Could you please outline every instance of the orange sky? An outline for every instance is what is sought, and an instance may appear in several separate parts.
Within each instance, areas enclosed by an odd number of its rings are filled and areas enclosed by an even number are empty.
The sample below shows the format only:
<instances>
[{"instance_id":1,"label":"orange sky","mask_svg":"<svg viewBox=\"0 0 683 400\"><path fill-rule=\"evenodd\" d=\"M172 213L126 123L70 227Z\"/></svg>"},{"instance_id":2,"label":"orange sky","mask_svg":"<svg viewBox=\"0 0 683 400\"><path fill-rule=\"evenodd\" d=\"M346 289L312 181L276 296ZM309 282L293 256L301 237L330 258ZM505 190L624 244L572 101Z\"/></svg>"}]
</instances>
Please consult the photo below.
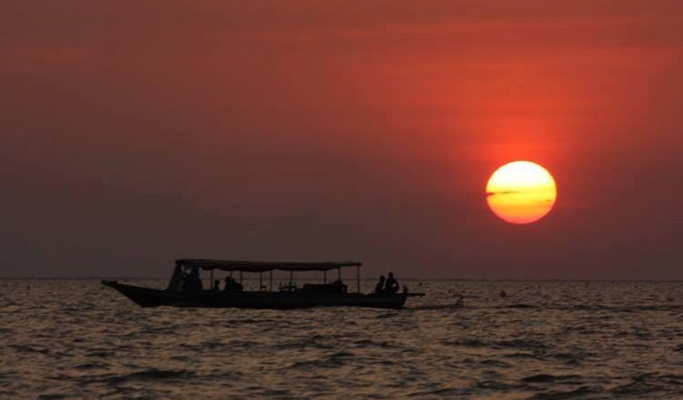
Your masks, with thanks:
<instances>
[{"instance_id":1,"label":"orange sky","mask_svg":"<svg viewBox=\"0 0 683 400\"><path fill-rule=\"evenodd\" d=\"M0 205L3 263L0 276L167 275L176 256L251 259L360 259L370 277L391 269L400 276L466 278L683 279L679 240L683 236L682 191L677 186L681 173L683 81L683 4L678 1L375 1L371 2L325 1L177 1L117 2L7 0L0 7L0 177L5 189ZM557 180L559 195L555 210L541 222L523 227L503 224L487 210L484 187L489 176L500 164L517 159L533 160L547 167Z\"/></svg>"}]
</instances>

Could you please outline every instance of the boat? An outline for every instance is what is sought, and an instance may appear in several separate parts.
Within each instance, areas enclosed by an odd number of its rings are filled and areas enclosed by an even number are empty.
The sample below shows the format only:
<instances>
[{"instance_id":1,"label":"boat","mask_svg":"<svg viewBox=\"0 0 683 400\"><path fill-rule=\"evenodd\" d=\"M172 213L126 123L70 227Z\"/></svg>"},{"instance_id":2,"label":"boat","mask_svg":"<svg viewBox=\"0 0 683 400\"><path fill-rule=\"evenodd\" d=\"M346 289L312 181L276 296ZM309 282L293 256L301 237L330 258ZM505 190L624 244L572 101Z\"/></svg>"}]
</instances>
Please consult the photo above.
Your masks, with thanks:
<instances>
[{"instance_id":1,"label":"boat","mask_svg":"<svg viewBox=\"0 0 683 400\"><path fill-rule=\"evenodd\" d=\"M360 292L360 262L272 262L195 259L177 259L175 263L174 272L166 289L157 289L131 285L109 280L102 280L103 285L115 289L141 307L171 306L176 307L245 308L258 309L290 309L314 307L330 307L337 306L395 309L403 307L408 297L425 295L422 293L409 293L405 285L402 292L390 293L383 292L366 294ZM296 285L294 273L316 271L323 273L323 283ZM342 280L342 271L346 268L356 268L356 290L352 292ZM243 290L243 273L259 274L258 290ZM288 279L273 289L273 274L275 270L288 272ZM210 272L210 281L215 285L207 289L202 286L201 273ZM224 278L225 283L224 287L220 287L218 279L214 280L214 274L217 270L230 274ZM329 271L337 271L337 279L331 282L327 280ZM239 281L232 278L235 272L239 273ZM267 273L267 282L263 277Z\"/></svg>"}]
</instances>

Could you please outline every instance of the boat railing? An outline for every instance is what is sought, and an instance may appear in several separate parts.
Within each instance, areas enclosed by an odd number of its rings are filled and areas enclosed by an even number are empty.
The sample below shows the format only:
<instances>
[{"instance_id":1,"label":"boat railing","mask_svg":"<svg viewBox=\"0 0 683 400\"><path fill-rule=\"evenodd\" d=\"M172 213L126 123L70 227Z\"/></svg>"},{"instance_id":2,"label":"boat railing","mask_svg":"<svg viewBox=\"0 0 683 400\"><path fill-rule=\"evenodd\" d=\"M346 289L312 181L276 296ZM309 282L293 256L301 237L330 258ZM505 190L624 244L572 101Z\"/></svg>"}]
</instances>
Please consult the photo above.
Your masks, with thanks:
<instances>
[{"instance_id":1,"label":"boat railing","mask_svg":"<svg viewBox=\"0 0 683 400\"><path fill-rule=\"evenodd\" d=\"M297 286L295 282L290 281L285 283L281 282L280 281L279 290L281 292L296 292L297 290Z\"/></svg>"},{"instance_id":2,"label":"boat railing","mask_svg":"<svg viewBox=\"0 0 683 400\"><path fill-rule=\"evenodd\" d=\"M334 281L336 282L319 284L309 283L304 284L301 291L308 293L325 294L340 294L347 293L348 289L347 285L340 281Z\"/></svg>"}]
</instances>

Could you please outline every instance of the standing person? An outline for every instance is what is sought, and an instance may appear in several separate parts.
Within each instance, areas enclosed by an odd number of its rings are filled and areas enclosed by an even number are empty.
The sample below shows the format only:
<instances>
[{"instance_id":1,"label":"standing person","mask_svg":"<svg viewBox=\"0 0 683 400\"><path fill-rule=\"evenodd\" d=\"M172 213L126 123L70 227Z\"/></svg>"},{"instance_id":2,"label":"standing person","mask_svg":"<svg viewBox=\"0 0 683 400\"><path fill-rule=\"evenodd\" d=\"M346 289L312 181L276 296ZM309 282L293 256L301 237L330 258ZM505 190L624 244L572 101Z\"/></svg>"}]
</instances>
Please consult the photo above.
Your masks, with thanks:
<instances>
[{"instance_id":1,"label":"standing person","mask_svg":"<svg viewBox=\"0 0 683 400\"><path fill-rule=\"evenodd\" d=\"M385 289L384 287L385 283L385 276L383 275L381 275L378 282L375 287L374 293L383 293Z\"/></svg>"},{"instance_id":2,"label":"standing person","mask_svg":"<svg viewBox=\"0 0 683 400\"><path fill-rule=\"evenodd\" d=\"M399 285L397 281L394 277L393 272L389 272L388 277L385 284L385 292L390 294L394 294L398 292L399 288Z\"/></svg>"},{"instance_id":3,"label":"standing person","mask_svg":"<svg viewBox=\"0 0 683 400\"><path fill-rule=\"evenodd\" d=\"M189 275L187 279L187 290L196 290L198 291L203 289L202 281L201 281L199 268L197 266L193 266Z\"/></svg>"}]
</instances>

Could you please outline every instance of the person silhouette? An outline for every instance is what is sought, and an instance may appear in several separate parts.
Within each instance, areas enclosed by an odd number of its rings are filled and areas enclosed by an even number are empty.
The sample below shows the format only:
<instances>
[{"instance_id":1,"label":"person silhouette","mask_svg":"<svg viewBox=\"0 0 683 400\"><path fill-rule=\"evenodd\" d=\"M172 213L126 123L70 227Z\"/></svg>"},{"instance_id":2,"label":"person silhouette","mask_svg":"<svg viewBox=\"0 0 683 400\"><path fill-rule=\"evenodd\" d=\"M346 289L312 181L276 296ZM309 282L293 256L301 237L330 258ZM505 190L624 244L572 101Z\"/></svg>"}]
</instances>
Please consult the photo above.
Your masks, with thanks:
<instances>
[{"instance_id":1,"label":"person silhouette","mask_svg":"<svg viewBox=\"0 0 683 400\"><path fill-rule=\"evenodd\" d=\"M393 272L389 272L388 277L385 284L385 288L384 290L386 293L393 294L397 293L399 289L399 285L397 281L394 277Z\"/></svg>"},{"instance_id":2,"label":"person silhouette","mask_svg":"<svg viewBox=\"0 0 683 400\"><path fill-rule=\"evenodd\" d=\"M238 282L231 277L229 277L229 276L225 278L225 282L224 291L235 291L239 292L243 291L243 286Z\"/></svg>"},{"instance_id":3,"label":"person silhouette","mask_svg":"<svg viewBox=\"0 0 683 400\"><path fill-rule=\"evenodd\" d=\"M196 290L198 291L203 289L202 281L201 281L199 268L197 266L193 266L189 275L187 278L187 290Z\"/></svg>"},{"instance_id":4,"label":"person silhouette","mask_svg":"<svg viewBox=\"0 0 683 400\"><path fill-rule=\"evenodd\" d=\"M382 293L384 290L385 280L385 276L383 275L381 275L375 287L374 293Z\"/></svg>"}]
</instances>

